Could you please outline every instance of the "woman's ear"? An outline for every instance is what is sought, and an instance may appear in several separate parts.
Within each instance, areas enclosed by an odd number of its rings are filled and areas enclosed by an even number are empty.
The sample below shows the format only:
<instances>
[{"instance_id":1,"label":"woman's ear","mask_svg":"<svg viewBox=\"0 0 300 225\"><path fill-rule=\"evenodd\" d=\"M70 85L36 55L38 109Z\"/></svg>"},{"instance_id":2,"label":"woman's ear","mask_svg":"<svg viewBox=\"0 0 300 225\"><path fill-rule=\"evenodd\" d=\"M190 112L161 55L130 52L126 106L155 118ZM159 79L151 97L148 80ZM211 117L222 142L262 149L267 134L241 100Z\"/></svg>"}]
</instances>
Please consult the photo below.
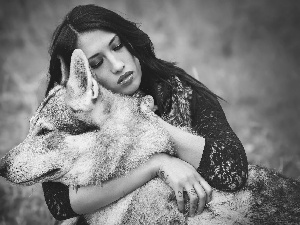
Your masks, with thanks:
<instances>
[{"instance_id":1,"label":"woman's ear","mask_svg":"<svg viewBox=\"0 0 300 225\"><path fill-rule=\"evenodd\" d=\"M62 78L61 76L61 81L60 85L65 86L69 77L69 71L62 57L61 56L57 56L58 60L59 59L61 67L61 72Z\"/></svg>"}]
</instances>

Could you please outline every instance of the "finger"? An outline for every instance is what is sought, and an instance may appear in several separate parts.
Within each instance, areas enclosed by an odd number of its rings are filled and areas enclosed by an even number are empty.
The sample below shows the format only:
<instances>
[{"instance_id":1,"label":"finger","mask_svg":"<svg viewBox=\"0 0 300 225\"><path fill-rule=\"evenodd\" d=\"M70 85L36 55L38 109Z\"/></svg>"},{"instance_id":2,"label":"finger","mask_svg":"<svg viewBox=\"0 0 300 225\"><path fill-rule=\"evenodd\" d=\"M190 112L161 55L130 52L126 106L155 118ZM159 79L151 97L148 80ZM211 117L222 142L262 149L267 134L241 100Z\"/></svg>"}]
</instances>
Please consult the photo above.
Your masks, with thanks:
<instances>
[{"instance_id":1,"label":"finger","mask_svg":"<svg viewBox=\"0 0 300 225\"><path fill-rule=\"evenodd\" d=\"M154 105L152 109L153 113L154 112L158 110L158 106L156 105Z\"/></svg>"},{"instance_id":2,"label":"finger","mask_svg":"<svg viewBox=\"0 0 300 225\"><path fill-rule=\"evenodd\" d=\"M212 199L212 189L210 185L204 180L204 178L199 175L200 176L198 180L200 184L204 190L206 194L206 203L209 203Z\"/></svg>"},{"instance_id":3,"label":"finger","mask_svg":"<svg viewBox=\"0 0 300 225\"><path fill-rule=\"evenodd\" d=\"M198 203L198 207L197 214L199 214L203 212L205 205L207 201L207 194L204 189L200 184L201 183L195 183L194 185L194 189L196 192L199 199Z\"/></svg>"},{"instance_id":4,"label":"finger","mask_svg":"<svg viewBox=\"0 0 300 225\"><path fill-rule=\"evenodd\" d=\"M175 193L177 202L178 208L181 213L184 213L184 201L183 194L183 190L182 188L174 191L176 192Z\"/></svg>"},{"instance_id":5,"label":"finger","mask_svg":"<svg viewBox=\"0 0 300 225\"><path fill-rule=\"evenodd\" d=\"M193 186L189 185L187 186L186 186L185 190L187 191L189 198L190 202L189 215L193 217L197 211L198 207L199 198L197 193Z\"/></svg>"}]
</instances>

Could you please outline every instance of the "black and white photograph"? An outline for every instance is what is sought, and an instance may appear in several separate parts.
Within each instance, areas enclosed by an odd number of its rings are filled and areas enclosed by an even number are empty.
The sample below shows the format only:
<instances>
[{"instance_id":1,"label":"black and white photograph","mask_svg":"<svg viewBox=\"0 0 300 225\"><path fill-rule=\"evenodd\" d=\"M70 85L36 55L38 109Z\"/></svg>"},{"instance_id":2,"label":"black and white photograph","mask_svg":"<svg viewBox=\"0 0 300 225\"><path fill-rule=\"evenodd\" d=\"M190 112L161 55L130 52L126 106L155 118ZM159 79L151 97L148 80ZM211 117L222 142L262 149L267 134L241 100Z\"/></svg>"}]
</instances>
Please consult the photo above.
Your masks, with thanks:
<instances>
[{"instance_id":1,"label":"black and white photograph","mask_svg":"<svg viewBox=\"0 0 300 225\"><path fill-rule=\"evenodd\" d=\"M171 225L231 225L235 224L250 225L293 225L300 224L300 1L292 0L110 0L0 0L0 221L0 225Z\"/></svg>"}]
</instances>

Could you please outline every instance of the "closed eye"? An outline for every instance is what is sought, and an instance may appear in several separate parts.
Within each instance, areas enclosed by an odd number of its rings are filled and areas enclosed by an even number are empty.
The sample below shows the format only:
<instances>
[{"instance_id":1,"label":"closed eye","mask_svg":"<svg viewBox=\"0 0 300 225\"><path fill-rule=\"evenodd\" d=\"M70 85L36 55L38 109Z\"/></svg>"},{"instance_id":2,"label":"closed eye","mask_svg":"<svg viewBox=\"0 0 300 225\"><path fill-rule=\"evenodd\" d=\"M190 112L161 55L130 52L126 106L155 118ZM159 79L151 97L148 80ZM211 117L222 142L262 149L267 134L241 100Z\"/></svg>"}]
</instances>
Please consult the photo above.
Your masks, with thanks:
<instances>
[{"instance_id":1,"label":"closed eye","mask_svg":"<svg viewBox=\"0 0 300 225\"><path fill-rule=\"evenodd\" d=\"M96 63L91 63L90 66L92 69L95 69L101 66L103 62L103 58L99 59Z\"/></svg>"},{"instance_id":2,"label":"closed eye","mask_svg":"<svg viewBox=\"0 0 300 225\"><path fill-rule=\"evenodd\" d=\"M121 43L119 44L113 48L114 51L118 51L119 50L124 46L123 43Z\"/></svg>"},{"instance_id":3,"label":"closed eye","mask_svg":"<svg viewBox=\"0 0 300 225\"><path fill-rule=\"evenodd\" d=\"M37 132L36 136L43 136L49 134L52 130L48 128L44 127L42 128Z\"/></svg>"},{"instance_id":4,"label":"closed eye","mask_svg":"<svg viewBox=\"0 0 300 225\"><path fill-rule=\"evenodd\" d=\"M34 132L34 135L38 136L42 136L46 135L55 130L55 127L50 123L46 121L42 120L41 120L36 124L33 134Z\"/></svg>"},{"instance_id":5,"label":"closed eye","mask_svg":"<svg viewBox=\"0 0 300 225\"><path fill-rule=\"evenodd\" d=\"M103 57L97 57L99 58L95 58L98 60L93 60L95 61L90 63L90 67L93 69L97 69L98 68L102 65L104 61ZM123 43L121 41L120 43L113 47L112 50L116 52L117 51L118 51L124 47Z\"/></svg>"}]
</instances>

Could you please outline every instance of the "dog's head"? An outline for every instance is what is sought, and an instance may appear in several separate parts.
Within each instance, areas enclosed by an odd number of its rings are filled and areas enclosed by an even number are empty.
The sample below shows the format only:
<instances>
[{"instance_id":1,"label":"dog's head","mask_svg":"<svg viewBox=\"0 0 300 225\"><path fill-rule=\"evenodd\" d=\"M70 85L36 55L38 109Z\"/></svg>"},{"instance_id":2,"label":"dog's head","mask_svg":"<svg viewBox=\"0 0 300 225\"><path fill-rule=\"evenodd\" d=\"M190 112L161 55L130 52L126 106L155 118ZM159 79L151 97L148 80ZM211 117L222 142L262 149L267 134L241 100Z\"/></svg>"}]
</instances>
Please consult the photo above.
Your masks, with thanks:
<instances>
[{"instance_id":1,"label":"dog's head","mask_svg":"<svg viewBox=\"0 0 300 225\"><path fill-rule=\"evenodd\" d=\"M96 133L109 115L108 107L112 104L110 100L114 94L104 88L99 86L92 75L86 58L84 54L81 50L77 49L73 53L71 60L70 74L62 62L63 81L63 85L58 85L50 91L48 95L43 101L30 121L30 126L29 133L23 142L10 151L1 159L0 168L0 175L4 177L9 181L16 184L28 185L49 180L54 180L62 176L70 170L80 154L93 146L89 146L90 143L95 143ZM90 166L86 162L85 167Z\"/></svg>"},{"instance_id":2,"label":"dog's head","mask_svg":"<svg viewBox=\"0 0 300 225\"><path fill-rule=\"evenodd\" d=\"M29 133L23 142L8 152L0 161L0 175L4 177L9 181L16 184L29 185L40 182L57 180L69 185L82 185L95 184L113 177L122 175L144 162L153 154L157 152L165 152L172 149L168 136L163 128L159 126L154 116L150 117L143 100L136 98L128 97L113 93L98 84L91 72L87 59L82 51L78 49L72 53L70 72L64 67L64 62L61 63L63 76L62 83L51 90L30 121L30 128Z\"/></svg>"}]
</instances>

